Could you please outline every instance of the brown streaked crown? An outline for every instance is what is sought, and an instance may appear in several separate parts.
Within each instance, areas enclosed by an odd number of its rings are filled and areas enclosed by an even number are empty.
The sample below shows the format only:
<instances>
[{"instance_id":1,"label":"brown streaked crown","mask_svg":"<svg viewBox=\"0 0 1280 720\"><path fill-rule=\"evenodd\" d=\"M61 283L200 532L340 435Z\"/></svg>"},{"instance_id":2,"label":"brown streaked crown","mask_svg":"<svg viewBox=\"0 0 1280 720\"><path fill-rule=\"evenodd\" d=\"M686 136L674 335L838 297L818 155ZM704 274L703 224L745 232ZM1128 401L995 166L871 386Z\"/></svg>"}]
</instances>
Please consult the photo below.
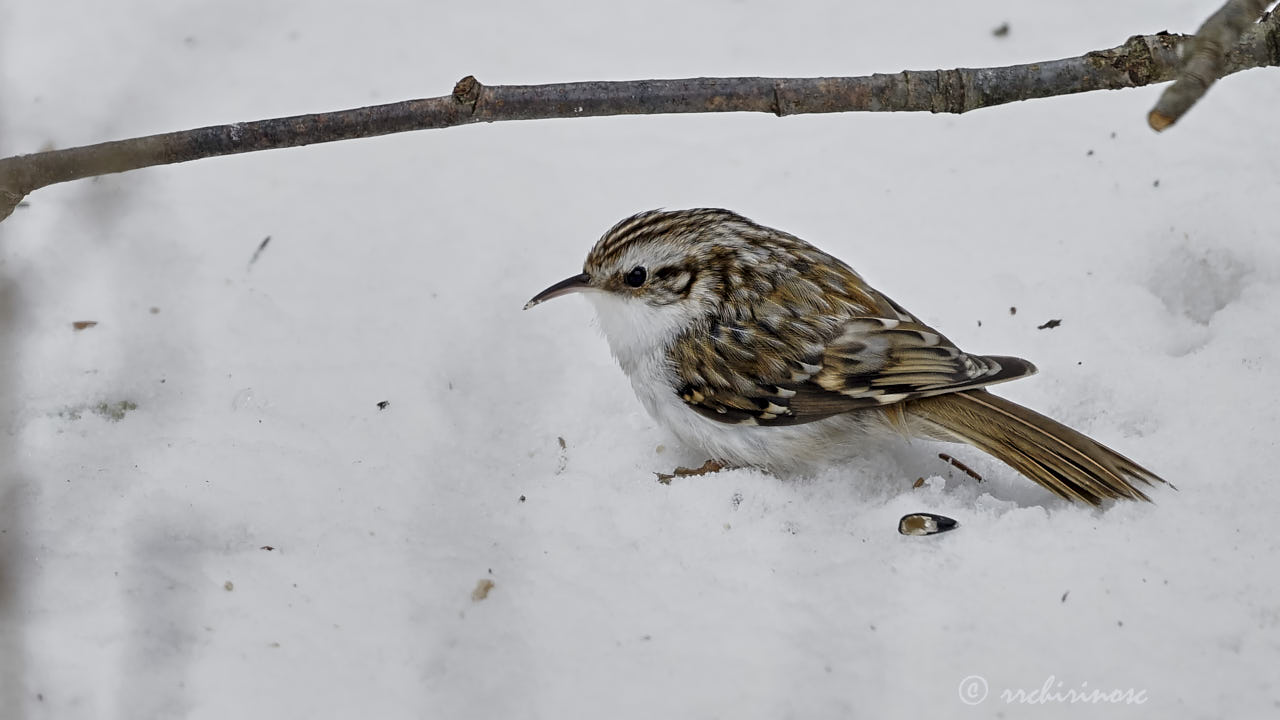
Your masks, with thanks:
<instances>
[{"instance_id":1,"label":"brown streaked crown","mask_svg":"<svg viewBox=\"0 0 1280 720\"><path fill-rule=\"evenodd\" d=\"M605 233L589 253L583 268L598 289L637 296L657 305L695 297L711 305L747 307L765 301L764 310L772 309L771 303L782 303L801 312L838 315L855 307L862 313L880 311L884 301L873 292L868 292L858 275L844 263L795 236L758 224L730 210L708 208L672 211L656 210L639 213L622 221ZM638 265L643 265L651 282L639 290L625 285L625 275Z\"/></svg>"}]
</instances>

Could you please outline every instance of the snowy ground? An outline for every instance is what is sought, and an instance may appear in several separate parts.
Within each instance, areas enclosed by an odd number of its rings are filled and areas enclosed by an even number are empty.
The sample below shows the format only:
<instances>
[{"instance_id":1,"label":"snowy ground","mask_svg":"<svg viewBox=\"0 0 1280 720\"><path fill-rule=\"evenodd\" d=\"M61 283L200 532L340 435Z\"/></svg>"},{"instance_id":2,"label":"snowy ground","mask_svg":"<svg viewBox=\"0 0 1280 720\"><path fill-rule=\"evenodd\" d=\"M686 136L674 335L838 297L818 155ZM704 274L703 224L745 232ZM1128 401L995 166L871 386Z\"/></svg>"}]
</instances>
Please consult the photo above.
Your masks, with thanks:
<instances>
[{"instance_id":1,"label":"snowy ground","mask_svg":"<svg viewBox=\"0 0 1280 720\"><path fill-rule=\"evenodd\" d=\"M1280 608L1277 557L1280 234L1275 218L1280 70L1229 77L1175 129L1158 137L1144 126L1158 88L1054 99L955 116L908 115L635 117L477 126L221 159L67 184L38 192L0 228L0 669L3 718L426 717L900 717L926 709L938 717L1261 717L1280 708ZM1213 2L941 3L523 3L87 2L0 5L0 156L203 125L444 94L466 73L492 84L707 75L826 75L1031 62L1117 45L1133 33L1194 30ZM1066 505L974 451L950 450L988 478L981 487L943 463L929 443L885 450L812 479L785 480L742 469L660 486L652 472L705 459L672 441L644 415L578 298L521 312L528 296L577 270L591 243L615 221L642 208L724 205L822 245L968 350L1030 357L1042 372L1003 393L1078 427L1167 476L1181 490L1101 511ZM1143 706L1005 702L1048 685L1055 691L1125 690ZM896 518L916 510L959 518L960 530L930 539L898 536ZM495 583L484 600L471 597L480 580Z\"/></svg>"}]
</instances>

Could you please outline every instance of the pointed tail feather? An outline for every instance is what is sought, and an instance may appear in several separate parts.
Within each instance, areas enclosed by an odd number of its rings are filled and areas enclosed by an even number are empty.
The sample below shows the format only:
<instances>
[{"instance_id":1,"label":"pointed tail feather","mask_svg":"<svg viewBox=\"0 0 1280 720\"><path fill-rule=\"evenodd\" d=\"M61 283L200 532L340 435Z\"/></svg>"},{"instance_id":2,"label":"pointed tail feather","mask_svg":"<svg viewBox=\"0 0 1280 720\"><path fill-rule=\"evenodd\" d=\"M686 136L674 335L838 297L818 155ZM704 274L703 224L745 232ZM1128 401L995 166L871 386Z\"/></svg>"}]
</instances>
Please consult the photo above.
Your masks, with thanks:
<instances>
[{"instance_id":1,"label":"pointed tail feather","mask_svg":"<svg viewBox=\"0 0 1280 720\"><path fill-rule=\"evenodd\" d=\"M930 437L960 441L981 449L1059 496L1096 505L1107 499L1151 500L1134 484L1135 480L1150 485L1166 482L1136 463L1079 432L1027 408L983 390L973 390L913 400L907 403L905 409L910 417L909 423Z\"/></svg>"}]
</instances>

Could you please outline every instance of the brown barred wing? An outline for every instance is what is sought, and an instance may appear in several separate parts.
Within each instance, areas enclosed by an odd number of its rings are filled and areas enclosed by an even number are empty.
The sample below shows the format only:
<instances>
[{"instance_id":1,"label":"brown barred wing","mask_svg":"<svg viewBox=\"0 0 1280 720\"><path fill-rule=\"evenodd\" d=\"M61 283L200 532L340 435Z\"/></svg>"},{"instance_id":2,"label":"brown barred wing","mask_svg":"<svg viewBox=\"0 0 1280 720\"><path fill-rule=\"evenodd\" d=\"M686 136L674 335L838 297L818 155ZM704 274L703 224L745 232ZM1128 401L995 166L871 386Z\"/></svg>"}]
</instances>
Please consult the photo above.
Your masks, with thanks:
<instances>
[{"instance_id":1,"label":"brown barred wing","mask_svg":"<svg viewBox=\"0 0 1280 720\"><path fill-rule=\"evenodd\" d=\"M822 389L853 399L870 400L879 405L887 405L909 399L972 389L1027 376L1036 372L1035 366L1025 360L1011 357L971 355L962 351L938 332L918 321L883 318L855 318L845 324L843 333L828 344L823 356L823 368L811 380Z\"/></svg>"},{"instance_id":2,"label":"brown barred wing","mask_svg":"<svg viewBox=\"0 0 1280 720\"><path fill-rule=\"evenodd\" d=\"M754 322L711 322L694 326L677 340L671 352L671 362L678 378L678 395L695 411L719 422L760 425L787 425L811 422L852 410L890 405L909 399L971 389L1035 373L1034 365L1017 358L975 356L964 353L931 328L911 320L861 317L824 329L809 327L810 332L791 331L784 334Z\"/></svg>"}]
</instances>

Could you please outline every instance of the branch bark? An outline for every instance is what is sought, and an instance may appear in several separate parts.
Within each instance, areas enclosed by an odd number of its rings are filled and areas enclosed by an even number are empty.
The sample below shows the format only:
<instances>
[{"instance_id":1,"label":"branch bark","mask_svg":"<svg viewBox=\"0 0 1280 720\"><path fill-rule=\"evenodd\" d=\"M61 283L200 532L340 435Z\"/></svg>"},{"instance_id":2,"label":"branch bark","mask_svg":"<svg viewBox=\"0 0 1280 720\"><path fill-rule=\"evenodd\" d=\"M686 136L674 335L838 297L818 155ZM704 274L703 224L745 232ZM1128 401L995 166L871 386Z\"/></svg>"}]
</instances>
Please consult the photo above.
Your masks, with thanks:
<instances>
[{"instance_id":1,"label":"branch bark","mask_svg":"<svg viewBox=\"0 0 1280 720\"><path fill-rule=\"evenodd\" d=\"M1181 69L1173 85L1166 89L1148 116L1148 124L1158 133L1171 126L1197 102L1217 79L1228 73L1228 53L1242 51L1273 55L1279 51L1280 40L1275 32L1279 13L1273 12L1256 23L1273 0L1229 0L1226 4L1204 22L1188 46Z\"/></svg>"},{"instance_id":2,"label":"branch bark","mask_svg":"<svg viewBox=\"0 0 1280 720\"><path fill-rule=\"evenodd\" d=\"M334 112L222 125L0 159L0 221L7 217L28 193L54 183L203 158L482 122L640 114L728 112L763 112L778 115L863 111L918 111L958 113L1024 100L1099 90L1137 87L1173 79L1179 67L1179 49L1190 37L1162 33L1131 38L1122 45L1068 59L995 68L916 71L855 77L809 78L706 78L573 83L524 86L483 86L470 75L457 83L451 95ZM1280 13L1274 13L1270 21L1256 26L1243 43L1225 57L1221 75L1280 63Z\"/></svg>"}]
</instances>

